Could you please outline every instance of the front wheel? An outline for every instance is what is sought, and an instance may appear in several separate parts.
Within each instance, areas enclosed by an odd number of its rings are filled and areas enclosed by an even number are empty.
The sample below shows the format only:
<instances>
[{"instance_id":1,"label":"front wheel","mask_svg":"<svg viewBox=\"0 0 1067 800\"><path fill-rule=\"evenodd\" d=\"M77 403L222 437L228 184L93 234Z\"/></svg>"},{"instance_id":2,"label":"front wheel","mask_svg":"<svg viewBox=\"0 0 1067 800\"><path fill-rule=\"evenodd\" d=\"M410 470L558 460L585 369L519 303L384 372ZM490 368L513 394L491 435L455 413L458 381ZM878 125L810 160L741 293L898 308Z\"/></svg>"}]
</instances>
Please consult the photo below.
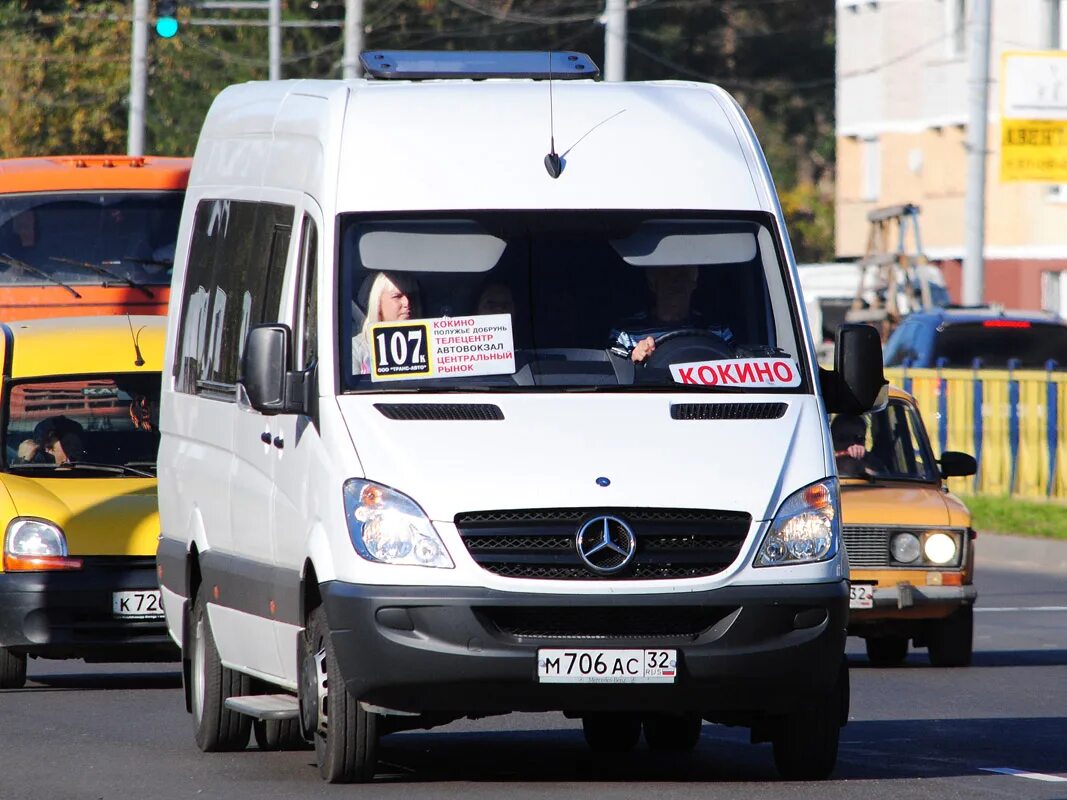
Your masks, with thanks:
<instances>
[{"instance_id":1,"label":"front wheel","mask_svg":"<svg viewBox=\"0 0 1067 800\"><path fill-rule=\"evenodd\" d=\"M787 780L821 780L830 776L836 764L840 733L840 729L847 720L849 700L849 684L847 663L843 662L836 684L827 694L784 718L773 740L773 750L775 763L780 775Z\"/></svg>"},{"instance_id":2,"label":"front wheel","mask_svg":"<svg viewBox=\"0 0 1067 800\"><path fill-rule=\"evenodd\" d=\"M963 667L971 664L973 651L973 607L969 605L960 608L948 617L932 624L932 629L928 636L928 650L931 663L936 667Z\"/></svg>"},{"instance_id":3,"label":"front wheel","mask_svg":"<svg viewBox=\"0 0 1067 800\"><path fill-rule=\"evenodd\" d=\"M26 681L27 659L26 654L15 653L6 648L0 648L0 689L18 689L23 687Z\"/></svg>"},{"instance_id":4,"label":"front wheel","mask_svg":"<svg viewBox=\"0 0 1067 800\"><path fill-rule=\"evenodd\" d=\"M224 707L226 698L249 695L251 682L248 676L222 666L208 618L206 591L202 586L194 604L190 626L190 652L191 704L194 721L195 741L203 752L220 752L242 750L248 745L252 719Z\"/></svg>"},{"instance_id":5,"label":"front wheel","mask_svg":"<svg viewBox=\"0 0 1067 800\"><path fill-rule=\"evenodd\" d=\"M373 778L377 761L378 731L378 716L363 709L358 700L349 693L344 682L330 636L325 611L321 606L311 612L306 630L301 668L301 716L305 728L311 729L320 775L329 783L368 782Z\"/></svg>"}]
</instances>

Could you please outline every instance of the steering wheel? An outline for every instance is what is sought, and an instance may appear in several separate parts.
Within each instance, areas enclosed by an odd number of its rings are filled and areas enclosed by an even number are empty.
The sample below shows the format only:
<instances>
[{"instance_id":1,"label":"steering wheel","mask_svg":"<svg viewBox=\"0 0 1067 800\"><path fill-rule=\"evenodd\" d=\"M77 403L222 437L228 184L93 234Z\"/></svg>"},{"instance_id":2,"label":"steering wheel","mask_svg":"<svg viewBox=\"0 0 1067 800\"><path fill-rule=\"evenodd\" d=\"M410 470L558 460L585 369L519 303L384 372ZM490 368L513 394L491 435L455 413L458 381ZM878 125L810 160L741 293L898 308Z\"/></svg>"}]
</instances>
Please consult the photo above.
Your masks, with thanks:
<instances>
[{"instance_id":1,"label":"steering wheel","mask_svg":"<svg viewBox=\"0 0 1067 800\"><path fill-rule=\"evenodd\" d=\"M734 357L733 347L717 335L705 329L693 328L683 328L664 333L654 338L655 348L652 354L644 363L646 368L667 369L670 364L674 364Z\"/></svg>"}]
</instances>

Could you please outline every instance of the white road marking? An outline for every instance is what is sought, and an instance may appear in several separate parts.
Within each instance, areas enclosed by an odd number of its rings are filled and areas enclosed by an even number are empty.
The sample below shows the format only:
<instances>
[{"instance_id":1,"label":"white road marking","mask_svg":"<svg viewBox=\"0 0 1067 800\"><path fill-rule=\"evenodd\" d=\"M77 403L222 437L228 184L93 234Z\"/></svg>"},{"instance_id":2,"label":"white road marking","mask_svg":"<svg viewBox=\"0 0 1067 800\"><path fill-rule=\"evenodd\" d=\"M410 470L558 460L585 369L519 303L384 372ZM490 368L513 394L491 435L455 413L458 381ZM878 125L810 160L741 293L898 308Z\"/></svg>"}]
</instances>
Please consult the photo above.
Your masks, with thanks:
<instances>
[{"instance_id":1,"label":"white road marking","mask_svg":"<svg viewBox=\"0 0 1067 800\"><path fill-rule=\"evenodd\" d=\"M1067 611L1067 606L1024 607L981 607L975 606L975 612L1046 612L1063 612Z\"/></svg>"},{"instance_id":2,"label":"white road marking","mask_svg":"<svg viewBox=\"0 0 1067 800\"><path fill-rule=\"evenodd\" d=\"M982 771L990 772L1012 776L1047 782L1067 782L1067 777L1030 772L1006 767L999 767L995 768L978 768Z\"/></svg>"}]
</instances>

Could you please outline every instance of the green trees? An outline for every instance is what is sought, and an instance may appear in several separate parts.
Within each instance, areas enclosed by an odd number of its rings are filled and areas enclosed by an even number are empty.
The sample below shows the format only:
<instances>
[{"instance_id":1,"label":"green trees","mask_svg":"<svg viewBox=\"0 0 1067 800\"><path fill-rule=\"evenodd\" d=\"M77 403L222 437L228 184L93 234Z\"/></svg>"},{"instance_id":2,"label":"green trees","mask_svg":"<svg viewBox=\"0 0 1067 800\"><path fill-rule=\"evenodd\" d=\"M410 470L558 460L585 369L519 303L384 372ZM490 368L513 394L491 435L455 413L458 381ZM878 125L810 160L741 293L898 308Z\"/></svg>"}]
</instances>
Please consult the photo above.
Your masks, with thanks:
<instances>
[{"instance_id":1,"label":"green trees","mask_svg":"<svg viewBox=\"0 0 1067 800\"><path fill-rule=\"evenodd\" d=\"M692 79L719 83L740 100L764 144L791 224L798 259L830 258L833 246L834 2L825 0L632 0L628 18L627 78L634 80ZM132 0L0 0L0 152L4 157L69 152L121 153L126 149ZM602 0L364 0L365 48L475 49L576 49L603 62ZM150 36L146 152L191 155L204 113L216 93L227 84L268 77L268 35L262 10L203 10L180 4L181 32L171 40ZM282 77L340 77L343 31L329 22L344 19L344 0L284 0L283 20L299 24L283 29Z\"/></svg>"}]
</instances>

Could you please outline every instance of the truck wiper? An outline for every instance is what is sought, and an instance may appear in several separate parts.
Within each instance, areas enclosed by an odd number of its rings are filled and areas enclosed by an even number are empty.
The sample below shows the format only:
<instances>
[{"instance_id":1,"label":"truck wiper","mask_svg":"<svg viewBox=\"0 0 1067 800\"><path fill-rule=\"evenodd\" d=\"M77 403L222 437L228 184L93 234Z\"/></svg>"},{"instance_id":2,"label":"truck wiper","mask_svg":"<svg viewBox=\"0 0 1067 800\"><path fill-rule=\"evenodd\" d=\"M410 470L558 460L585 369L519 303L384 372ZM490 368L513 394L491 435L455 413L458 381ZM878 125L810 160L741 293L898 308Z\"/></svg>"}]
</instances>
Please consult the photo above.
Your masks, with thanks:
<instances>
[{"instance_id":1,"label":"truck wiper","mask_svg":"<svg viewBox=\"0 0 1067 800\"><path fill-rule=\"evenodd\" d=\"M4 264L35 275L60 286L68 291L76 298L81 299L82 296L72 287L56 278L47 272L11 256L5 253L0 254L0 263Z\"/></svg>"},{"instance_id":2,"label":"truck wiper","mask_svg":"<svg viewBox=\"0 0 1067 800\"><path fill-rule=\"evenodd\" d=\"M127 284L131 287L142 291L150 298L154 297L153 292L143 285L128 277L109 270L102 266L89 262L61 257L49 256L50 260L62 263L85 268L93 271L99 274ZM104 262L107 263L122 263L120 262Z\"/></svg>"}]
</instances>

